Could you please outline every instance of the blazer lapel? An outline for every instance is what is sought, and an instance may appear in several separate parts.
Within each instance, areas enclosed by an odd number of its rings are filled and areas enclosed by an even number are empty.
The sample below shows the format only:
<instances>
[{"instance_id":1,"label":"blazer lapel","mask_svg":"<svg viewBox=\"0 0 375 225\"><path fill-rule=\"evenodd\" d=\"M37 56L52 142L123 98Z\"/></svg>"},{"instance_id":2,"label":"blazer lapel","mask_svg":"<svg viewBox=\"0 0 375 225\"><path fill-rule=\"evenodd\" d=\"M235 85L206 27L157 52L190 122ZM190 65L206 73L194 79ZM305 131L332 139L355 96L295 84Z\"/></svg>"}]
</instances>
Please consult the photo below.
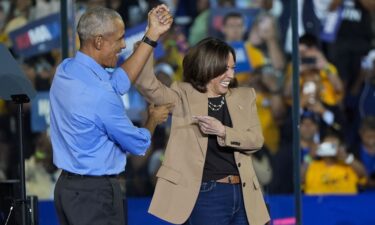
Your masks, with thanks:
<instances>
[{"instance_id":1,"label":"blazer lapel","mask_svg":"<svg viewBox=\"0 0 375 225\"><path fill-rule=\"evenodd\" d=\"M189 107L191 111L191 116L200 115L208 115L208 99L206 94L205 93L201 93L197 91L191 87L191 89L187 90L186 91L187 98L189 103ZM198 142L200 146L203 157L205 157L207 149L208 140L207 135L204 135L200 130L198 125L194 126L194 132L197 138Z\"/></svg>"}]
</instances>

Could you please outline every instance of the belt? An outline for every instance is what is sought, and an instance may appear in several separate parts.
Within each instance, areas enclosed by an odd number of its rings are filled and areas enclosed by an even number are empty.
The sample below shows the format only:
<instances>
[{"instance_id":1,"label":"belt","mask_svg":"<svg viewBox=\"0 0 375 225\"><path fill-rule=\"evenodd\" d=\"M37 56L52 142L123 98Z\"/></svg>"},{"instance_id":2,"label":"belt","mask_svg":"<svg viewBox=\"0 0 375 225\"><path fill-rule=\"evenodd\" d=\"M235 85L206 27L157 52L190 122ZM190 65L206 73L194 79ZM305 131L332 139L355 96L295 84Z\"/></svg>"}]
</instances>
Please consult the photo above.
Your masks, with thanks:
<instances>
[{"instance_id":1,"label":"belt","mask_svg":"<svg viewBox=\"0 0 375 225\"><path fill-rule=\"evenodd\" d=\"M104 178L102 177L109 178L116 178L119 176L117 175L84 175L73 173L68 171L62 170L61 175L63 176L70 177L87 178Z\"/></svg>"},{"instance_id":2,"label":"belt","mask_svg":"<svg viewBox=\"0 0 375 225\"><path fill-rule=\"evenodd\" d=\"M233 184L237 184L241 183L241 181L240 176L236 175L229 175L221 179L217 180L216 181L216 182L221 183Z\"/></svg>"}]
</instances>

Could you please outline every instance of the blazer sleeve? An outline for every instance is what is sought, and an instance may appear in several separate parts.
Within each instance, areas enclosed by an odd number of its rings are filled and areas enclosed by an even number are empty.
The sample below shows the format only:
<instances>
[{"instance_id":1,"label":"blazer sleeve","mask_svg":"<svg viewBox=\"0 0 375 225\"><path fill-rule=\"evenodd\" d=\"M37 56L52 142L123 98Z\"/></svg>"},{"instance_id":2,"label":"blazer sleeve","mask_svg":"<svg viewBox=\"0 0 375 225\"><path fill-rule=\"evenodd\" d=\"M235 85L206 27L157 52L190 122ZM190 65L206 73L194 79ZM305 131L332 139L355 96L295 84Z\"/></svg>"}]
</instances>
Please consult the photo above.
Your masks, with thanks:
<instances>
[{"instance_id":1,"label":"blazer sleeve","mask_svg":"<svg viewBox=\"0 0 375 225\"><path fill-rule=\"evenodd\" d=\"M154 73L153 64L153 56L151 55L145 65L135 82L135 86L140 93L144 96L147 101L153 103L157 105L161 105L169 103L174 103L175 105L179 101L180 97L179 93L172 87L176 87L176 83L172 84L171 88L166 86L157 79Z\"/></svg>"},{"instance_id":2,"label":"blazer sleeve","mask_svg":"<svg viewBox=\"0 0 375 225\"><path fill-rule=\"evenodd\" d=\"M250 117L243 121L248 121L245 129L236 127L235 124L232 128L230 127L226 127L226 134L225 138L218 137L218 141L219 145L224 146L228 146L237 149L241 151L255 152L260 149L261 149L264 143L264 138L262 132L261 126L256 106L256 97L255 90L251 87L250 96L250 101L249 110L247 114Z\"/></svg>"}]
</instances>

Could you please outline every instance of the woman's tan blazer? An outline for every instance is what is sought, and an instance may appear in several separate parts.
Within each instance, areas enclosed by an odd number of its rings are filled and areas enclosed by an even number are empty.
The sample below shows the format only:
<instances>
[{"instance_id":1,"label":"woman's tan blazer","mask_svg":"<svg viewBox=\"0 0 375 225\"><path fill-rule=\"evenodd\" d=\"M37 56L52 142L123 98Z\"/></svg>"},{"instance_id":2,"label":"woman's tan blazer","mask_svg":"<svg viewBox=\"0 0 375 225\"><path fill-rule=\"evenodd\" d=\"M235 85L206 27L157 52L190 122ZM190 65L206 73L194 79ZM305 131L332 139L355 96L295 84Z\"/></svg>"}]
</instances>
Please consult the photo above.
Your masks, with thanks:
<instances>
[{"instance_id":1,"label":"woman's tan blazer","mask_svg":"<svg viewBox=\"0 0 375 225\"><path fill-rule=\"evenodd\" d=\"M172 123L169 140L166 148L164 160L157 174L158 179L150 207L148 212L173 224L183 224L191 214L199 193L202 177L208 141L207 136L200 132L199 128L192 120L193 115L208 115L208 98L206 93L200 93L189 84L184 82L174 83L169 89L158 81L152 71L152 67L148 63L136 81L136 87L147 100L158 105L173 102L175 106L172 116ZM255 99L255 91L251 88L233 88L226 95L226 101L232 122L233 128L226 128L225 145L237 149L234 154L236 163L240 174L245 207L248 219L250 225L263 225L270 219L265 204L261 189L253 167L251 154L260 149L264 141L257 113Z\"/></svg>"}]
</instances>

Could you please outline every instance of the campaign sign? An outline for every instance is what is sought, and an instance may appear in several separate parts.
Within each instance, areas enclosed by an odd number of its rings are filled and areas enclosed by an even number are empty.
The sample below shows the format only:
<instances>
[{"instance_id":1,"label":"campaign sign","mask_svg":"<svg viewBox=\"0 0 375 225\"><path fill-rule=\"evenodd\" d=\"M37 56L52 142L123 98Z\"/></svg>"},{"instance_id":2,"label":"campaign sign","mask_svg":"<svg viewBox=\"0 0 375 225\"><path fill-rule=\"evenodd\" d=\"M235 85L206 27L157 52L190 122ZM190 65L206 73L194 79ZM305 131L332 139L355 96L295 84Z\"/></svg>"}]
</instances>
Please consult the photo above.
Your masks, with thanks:
<instances>
[{"instance_id":1,"label":"campaign sign","mask_svg":"<svg viewBox=\"0 0 375 225\"><path fill-rule=\"evenodd\" d=\"M252 70L252 68L249 61L249 57L248 57L244 42L232 42L230 43L229 43L235 51L236 57L236 67L235 71L236 73L247 72L251 72Z\"/></svg>"},{"instance_id":2,"label":"campaign sign","mask_svg":"<svg viewBox=\"0 0 375 225\"><path fill-rule=\"evenodd\" d=\"M126 47L121 53L119 60L118 65L121 65L125 60L127 58L131 55L134 49L134 45L136 42L141 40L145 33L146 28L147 26L147 22L146 22L136 26L126 29L125 35ZM165 53L161 43L159 42L157 46L154 51L154 55L156 59L157 59L165 55Z\"/></svg>"},{"instance_id":3,"label":"campaign sign","mask_svg":"<svg viewBox=\"0 0 375 225\"><path fill-rule=\"evenodd\" d=\"M49 128L50 122L50 107L49 92L38 92L35 98L32 100L31 105L31 128L33 132L41 132L45 131Z\"/></svg>"},{"instance_id":4,"label":"campaign sign","mask_svg":"<svg viewBox=\"0 0 375 225\"><path fill-rule=\"evenodd\" d=\"M11 32L9 35L13 43L13 49L17 55L27 58L35 55L45 53L60 47L60 38L61 34L60 27L60 22L59 13L53 14L27 24L24 26Z\"/></svg>"}]
</instances>

